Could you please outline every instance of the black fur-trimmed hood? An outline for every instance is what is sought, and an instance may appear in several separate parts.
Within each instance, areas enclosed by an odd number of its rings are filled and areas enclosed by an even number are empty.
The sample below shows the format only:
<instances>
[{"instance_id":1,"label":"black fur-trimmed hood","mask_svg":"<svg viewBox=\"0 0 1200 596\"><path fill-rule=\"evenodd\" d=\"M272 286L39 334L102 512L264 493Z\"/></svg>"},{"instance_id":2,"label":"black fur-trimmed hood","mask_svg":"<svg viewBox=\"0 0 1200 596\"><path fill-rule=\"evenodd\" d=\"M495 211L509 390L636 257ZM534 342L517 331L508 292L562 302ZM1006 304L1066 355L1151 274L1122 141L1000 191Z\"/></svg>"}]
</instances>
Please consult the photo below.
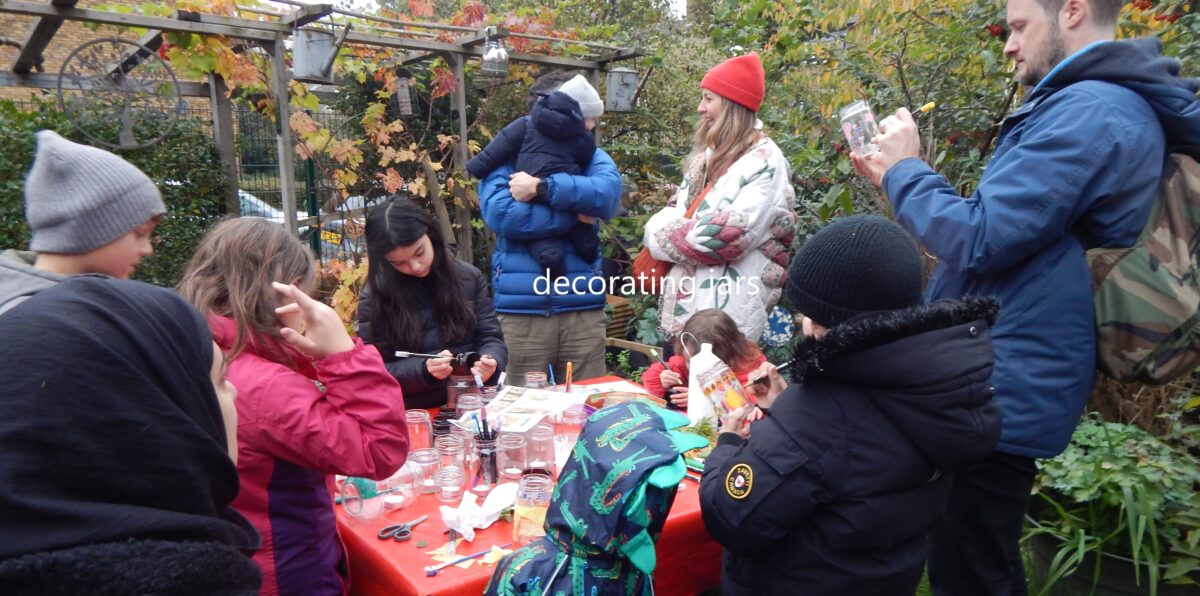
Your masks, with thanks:
<instances>
[{"instance_id":1,"label":"black fur-trimmed hood","mask_svg":"<svg viewBox=\"0 0 1200 596\"><path fill-rule=\"evenodd\" d=\"M994 361L990 330L1000 311L998 301L988 298L977 298L960 301L940 301L847 322L828 331L820 340L806 339L797 346L793 377L800 383L800 391L834 401L849 393L865 394L879 411L935 466L949 471L991 453L1000 435L1000 411L992 401L991 375Z\"/></svg>"},{"instance_id":2,"label":"black fur-trimmed hood","mask_svg":"<svg viewBox=\"0 0 1200 596\"><path fill-rule=\"evenodd\" d=\"M923 304L912 308L853 319L831 329L819 339L803 338L797 344L794 354L792 378L795 382L802 383L809 379L820 378L831 363L845 356L881 346L913 336L978 321L985 321L989 326L994 324L1000 310L999 302L993 298L968 298L961 301L944 300Z\"/></svg>"}]
</instances>

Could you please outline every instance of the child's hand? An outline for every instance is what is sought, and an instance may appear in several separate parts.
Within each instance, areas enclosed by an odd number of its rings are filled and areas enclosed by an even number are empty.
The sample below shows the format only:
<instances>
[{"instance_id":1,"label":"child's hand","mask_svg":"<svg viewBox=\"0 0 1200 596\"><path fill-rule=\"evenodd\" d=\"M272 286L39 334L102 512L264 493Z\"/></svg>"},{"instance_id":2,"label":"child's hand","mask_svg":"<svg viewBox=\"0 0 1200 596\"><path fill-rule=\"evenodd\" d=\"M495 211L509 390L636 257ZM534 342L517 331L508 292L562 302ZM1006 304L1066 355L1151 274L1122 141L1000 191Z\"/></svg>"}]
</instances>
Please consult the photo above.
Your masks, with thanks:
<instances>
[{"instance_id":1,"label":"child's hand","mask_svg":"<svg viewBox=\"0 0 1200 596\"><path fill-rule=\"evenodd\" d=\"M664 389L668 389L682 383L682 376L678 373L669 369L664 369L660 375L659 382Z\"/></svg>"},{"instance_id":2,"label":"child's hand","mask_svg":"<svg viewBox=\"0 0 1200 596\"><path fill-rule=\"evenodd\" d=\"M537 196L537 187L540 179L532 176L523 171L514 173L510 177L509 186L510 192L514 200L521 202L528 202Z\"/></svg>"},{"instance_id":3,"label":"child's hand","mask_svg":"<svg viewBox=\"0 0 1200 596\"><path fill-rule=\"evenodd\" d=\"M484 354L476 363L472 368L472 373L485 382L490 378L497 368L497 363L492 356Z\"/></svg>"},{"instance_id":4,"label":"child's hand","mask_svg":"<svg viewBox=\"0 0 1200 596\"><path fill-rule=\"evenodd\" d=\"M442 358L431 358L426 360L426 367L431 376L439 380L443 380L449 377L453 370L453 354L447 350L442 350L437 354Z\"/></svg>"},{"instance_id":5,"label":"child's hand","mask_svg":"<svg viewBox=\"0 0 1200 596\"><path fill-rule=\"evenodd\" d=\"M681 409L686 410L688 402L688 387L680 385L670 389L668 393L668 397L673 405Z\"/></svg>"},{"instance_id":6,"label":"child's hand","mask_svg":"<svg viewBox=\"0 0 1200 596\"><path fill-rule=\"evenodd\" d=\"M313 299L295 286L272 282L272 287L290 302L274 310L285 326L279 329L283 340L300 351L317 358L354 349L354 343L347 332L336 312L327 305Z\"/></svg>"},{"instance_id":7,"label":"child's hand","mask_svg":"<svg viewBox=\"0 0 1200 596\"><path fill-rule=\"evenodd\" d=\"M775 365L765 361L754 371L749 374L746 389L748 393L752 394L760 405L769 408L776 397L788 386L787 382L779 373ZM755 382L756 379L763 379L759 382Z\"/></svg>"},{"instance_id":8,"label":"child's hand","mask_svg":"<svg viewBox=\"0 0 1200 596\"><path fill-rule=\"evenodd\" d=\"M596 217L589 216L582 214L577 214L577 220L585 224L591 225L596 222Z\"/></svg>"},{"instance_id":9,"label":"child's hand","mask_svg":"<svg viewBox=\"0 0 1200 596\"><path fill-rule=\"evenodd\" d=\"M749 438L749 418L752 413L758 409L751 406L743 406L724 415L721 420L721 432L729 432L737 434L743 438Z\"/></svg>"}]
</instances>

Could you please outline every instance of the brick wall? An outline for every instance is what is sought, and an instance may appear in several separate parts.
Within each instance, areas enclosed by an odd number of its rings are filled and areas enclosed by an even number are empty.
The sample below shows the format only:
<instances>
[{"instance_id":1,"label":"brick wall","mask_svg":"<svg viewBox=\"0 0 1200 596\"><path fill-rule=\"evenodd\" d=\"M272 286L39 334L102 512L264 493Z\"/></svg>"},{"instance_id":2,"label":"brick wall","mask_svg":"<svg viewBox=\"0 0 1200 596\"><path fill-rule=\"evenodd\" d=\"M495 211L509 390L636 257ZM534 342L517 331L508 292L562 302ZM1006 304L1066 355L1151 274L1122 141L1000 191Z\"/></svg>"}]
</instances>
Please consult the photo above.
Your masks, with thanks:
<instances>
[{"instance_id":1,"label":"brick wall","mask_svg":"<svg viewBox=\"0 0 1200 596\"><path fill-rule=\"evenodd\" d=\"M82 21L69 21L64 22L43 53L43 68L45 73L57 74L68 55L83 43L96 39L110 37L119 37L135 42L140 36L132 31L121 31L111 26L101 26L95 30L88 28ZM0 13L0 37L22 44L35 18L4 13ZM31 94L39 94L44 92L35 89L25 88L0 87L0 99L28 99ZM19 53L18 49L10 45L0 45L0 68L9 72ZM133 5L141 3L137 0L79 0L76 8L96 8L101 5L114 5L118 4ZM208 101L188 98L189 108L207 108ZM51 89L44 91L53 98L55 91Z\"/></svg>"}]
</instances>

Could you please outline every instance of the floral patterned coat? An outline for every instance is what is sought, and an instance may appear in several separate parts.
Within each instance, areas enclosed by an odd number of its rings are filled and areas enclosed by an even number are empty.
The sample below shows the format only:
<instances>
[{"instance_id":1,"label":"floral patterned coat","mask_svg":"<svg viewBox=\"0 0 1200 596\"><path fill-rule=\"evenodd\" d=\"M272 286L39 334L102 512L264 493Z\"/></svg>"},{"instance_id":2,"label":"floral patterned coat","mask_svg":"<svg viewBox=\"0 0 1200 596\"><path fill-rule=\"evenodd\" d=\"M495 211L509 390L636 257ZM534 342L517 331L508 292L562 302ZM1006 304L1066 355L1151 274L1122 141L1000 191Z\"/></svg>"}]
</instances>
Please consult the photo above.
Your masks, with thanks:
<instances>
[{"instance_id":1,"label":"floral patterned coat","mask_svg":"<svg viewBox=\"0 0 1200 596\"><path fill-rule=\"evenodd\" d=\"M693 160L683 183L670 204L649 219L645 228L643 242L654 258L675 263L661 286L660 327L665 334L677 334L694 312L716 307L729 314L747 338L757 341L765 329L769 312L778 301L786 278L788 253L796 229L795 194L790 182L790 166L777 145L764 135L713 184L692 218L685 218L687 208L704 184L704 163L712 151Z\"/></svg>"}]
</instances>

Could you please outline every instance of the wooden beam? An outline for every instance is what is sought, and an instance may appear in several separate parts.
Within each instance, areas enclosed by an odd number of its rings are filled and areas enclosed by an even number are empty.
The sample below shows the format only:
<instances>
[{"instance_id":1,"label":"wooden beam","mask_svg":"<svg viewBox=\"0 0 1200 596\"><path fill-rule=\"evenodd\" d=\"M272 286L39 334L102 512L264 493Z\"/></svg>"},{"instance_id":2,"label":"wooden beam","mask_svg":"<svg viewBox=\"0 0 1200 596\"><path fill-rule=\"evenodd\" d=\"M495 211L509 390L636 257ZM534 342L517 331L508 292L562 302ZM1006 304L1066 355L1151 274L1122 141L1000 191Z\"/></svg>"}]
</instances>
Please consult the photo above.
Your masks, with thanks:
<instances>
[{"instance_id":1,"label":"wooden beam","mask_svg":"<svg viewBox=\"0 0 1200 596\"><path fill-rule=\"evenodd\" d=\"M145 49L140 49L127 54L124 59L109 72L110 76L117 74L118 72L123 75L129 73L161 46L163 40L161 31L157 30L151 30L144 35L137 42L140 47Z\"/></svg>"},{"instance_id":2,"label":"wooden beam","mask_svg":"<svg viewBox=\"0 0 1200 596\"><path fill-rule=\"evenodd\" d=\"M240 28L248 25L255 29L261 30L270 33L273 40L275 34L281 34L290 35L293 31L292 27L284 24L280 21L265 21L227 17L205 13L176 10L175 15L179 20L215 26Z\"/></svg>"},{"instance_id":3,"label":"wooden beam","mask_svg":"<svg viewBox=\"0 0 1200 596\"><path fill-rule=\"evenodd\" d=\"M58 89L59 74L41 73L17 74L0 70L0 87L10 87L44 89ZM208 84L192 82L178 82L180 95L187 97L210 97ZM84 86L84 90L92 89L91 84L84 80L79 83Z\"/></svg>"},{"instance_id":4,"label":"wooden beam","mask_svg":"<svg viewBox=\"0 0 1200 596\"><path fill-rule=\"evenodd\" d=\"M283 35L279 35L271 46L271 77L272 91L276 98L279 133L277 146L279 159L279 172L282 203L287 229L294 235L298 235L298 229L296 213L296 197L294 163L294 149L290 125L290 100L288 86L291 76L286 64L286 51Z\"/></svg>"},{"instance_id":5,"label":"wooden beam","mask_svg":"<svg viewBox=\"0 0 1200 596\"><path fill-rule=\"evenodd\" d=\"M351 32L347 38L347 43L354 43L419 51L427 54L405 58L403 63L407 64L417 60L429 57L428 53L437 54L463 54L476 57L482 57L484 52L480 47L465 48L456 44L408 39L357 32ZM516 53L509 51L510 61L530 63L577 69L595 69L600 67L598 62L533 54ZM2 2L15 0L0 0Z\"/></svg>"},{"instance_id":6,"label":"wooden beam","mask_svg":"<svg viewBox=\"0 0 1200 596\"><path fill-rule=\"evenodd\" d=\"M646 55L643 51L636 49L623 49L601 57L597 57L595 61L601 65L605 65L609 63L624 60L631 59L636 57Z\"/></svg>"},{"instance_id":7,"label":"wooden beam","mask_svg":"<svg viewBox=\"0 0 1200 596\"><path fill-rule=\"evenodd\" d=\"M208 79L211 92L210 98L213 123L213 135L218 155L227 178L225 194L226 213L230 215L240 215L240 204L238 196L239 182L239 171L235 146L232 102L227 95L227 87L222 78L214 74L209 74Z\"/></svg>"},{"instance_id":8,"label":"wooden beam","mask_svg":"<svg viewBox=\"0 0 1200 596\"><path fill-rule=\"evenodd\" d=\"M298 8L282 17L279 22L297 28L308 24L325 17L332 13L334 9L331 4L314 4Z\"/></svg>"},{"instance_id":9,"label":"wooden beam","mask_svg":"<svg viewBox=\"0 0 1200 596\"><path fill-rule=\"evenodd\" d=\"M455 43L464 47L472 47L493 39L502 39L508 37L510 33L507 28L496 26L491 26L469 35L456 38Z\"/></svg>"},{"instance_id":10,"label":"wooden beam","mask_svg":"<svg viewBox=\"0 0 1200 596\"><path fill-rule=\"evenodd\" d=\"M165 31L220 35L243 39L252 39L267 42L274 40L276 35L267 30L268 26L279 24L242 19L227 19L237 24L222 25L205 22L188 22L177 19L117 13L92 9L66 8L24 0L0 0L0 13L5 13L70 20L88 21L99 24L123 27L133 27Z\"/></svg>"},{"instance_id":11,"label":"wooden beam","mask_svg":"<svg viewBox=\"0 0 1200 596\"><path fill-rule=\"evenodd\" d=\"M461 55L452 55L451 59L456 85L451 98L459 139L454 148L455 169L464 172L469 157L467 144L468 140L467 108L466 99L465 57ZM456 202L457 242L457 253L459 259L470 262L473 257L471 214L470 204Z\"/></svg>"},{"instance_id":12,"label":"wooden beam","mask_svg":"<svg viewBox=\"0 0 1200 596\"><path fill-rule=\"evenodd\" d=\"M62 18L46 17L36 19L30 26L19 54L12 66L12 71L21 74L29 73L35 67L42 72L43 52L55 35L63 22ZM79 0L50 0L53 6L65 8L73 8Z\"/></svg>"},{"instance_id":13,"label":"wooden beam","mask_svg":"<svg viewBox=\"0 0 1200 596\"><path fill-rule=\"evenodd\" d=\"M600 88L600 73L599 69L592 69L587 71L586 77L594 90L599 94ZM599 126L596 126L592 131L595 142L598 148L601 142L601 131Z\"/></svg>"}]
</instances>

